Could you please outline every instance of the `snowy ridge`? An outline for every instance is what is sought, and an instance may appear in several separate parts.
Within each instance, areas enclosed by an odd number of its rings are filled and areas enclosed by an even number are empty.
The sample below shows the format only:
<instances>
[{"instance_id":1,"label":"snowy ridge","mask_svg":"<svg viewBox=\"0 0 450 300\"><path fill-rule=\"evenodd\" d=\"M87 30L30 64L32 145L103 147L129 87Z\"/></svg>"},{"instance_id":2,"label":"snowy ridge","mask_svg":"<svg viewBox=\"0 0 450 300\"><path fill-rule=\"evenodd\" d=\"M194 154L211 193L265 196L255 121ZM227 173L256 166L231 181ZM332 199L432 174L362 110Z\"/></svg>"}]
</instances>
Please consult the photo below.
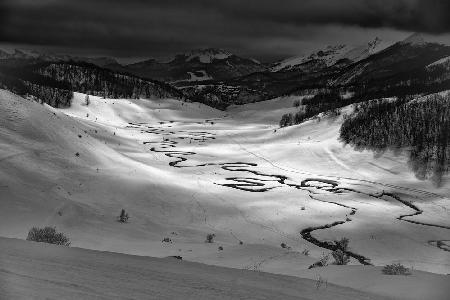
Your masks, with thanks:
<instances>
[{"instance_id":1,"label":"snowy ridge","mask_svg":"<svg viewBox=\"0 0 450 300\"><path fill-rule=\"evenodd\" d=\"M424 36L422 34L418 33L415 33L409 36L400 43L406 44L417 45L423 45L427 43Z\"/></svg>"},{"instance_id":2,"label":"snowy ridge","mask_svg":"<svg viewBox=\"0 0 450 300\"><path fill-rule=\"evenodd\" d=\"M414 33L412 34L402 41L399 43L405 44L409 44L415 46L423 46L427 44L436 44L445 45L449 46L448 42L435 35L431 35L420 33Z\"/></svg>"},{"instance_id":3,"label":"snowy ridge","mask_svg":"<svg viewBox=\"0 0 450 300\"><path fill-rule=\"evenodd\" d=\"M442 58L428 65L427 64L427 68L439 66L439 65L450 64L450 56L448 56L443 58Z\"/></svg>"},{"instance_id":4,"label":"snowy ridge","mask_svg":"<svg viewBox=\"0 0 450 300\"><path fill-rule=\"evenodd\" d=\"M273 72L279 71L284 69L289 70L301 64L303 64L313 60L318 60L324 62L327 67L334 65L340 60L347 59L352 62L356 62L366 58L371 55L379 52L391 45L383 41L377 37L375 39L364 45L353 46L341 44L340 45L328 46L325 48L306 55L299 56L287 59L275 65L272 69Z\"/></svg>"},{"instance_id":5,"label":"snowy ridge","mask_svg":"<svg viewBox=\"0 0 450 300\"><path fill-rule=\"evenodd\" d=\"M227 58L231 56L232 54L226 51L221 49L216 49L211 48L207 49L204 49L194 50L183 55L187 57L185 62L188 62L196 58L197 58L203 63L211 63L215 60L222 60Z\"/></svg>"}]
</instances>

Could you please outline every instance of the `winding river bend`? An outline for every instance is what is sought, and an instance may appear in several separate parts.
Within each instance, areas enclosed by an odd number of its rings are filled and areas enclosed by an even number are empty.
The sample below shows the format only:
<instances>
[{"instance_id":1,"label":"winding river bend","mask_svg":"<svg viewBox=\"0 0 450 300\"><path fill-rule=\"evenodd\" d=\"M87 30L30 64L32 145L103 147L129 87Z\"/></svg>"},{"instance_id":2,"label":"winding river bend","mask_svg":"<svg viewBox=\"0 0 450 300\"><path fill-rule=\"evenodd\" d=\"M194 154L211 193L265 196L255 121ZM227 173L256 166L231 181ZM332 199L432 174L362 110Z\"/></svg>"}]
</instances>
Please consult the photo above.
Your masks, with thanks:
<instances>
[{"instance_id":1,"label":"winding river bend","mask_svg":"<svg viewBox=\"0 0 450 300\"><path fill-rule=\"evenodd\" d=\"M142 133L149 133L163 136L162 141L150 141L142 143L153 146L148 150L158 153L162 153L166 156L172 159L168 164L173 167L178 168L192 168L210 166L217 166L224 170L232 172L241 172L253 176L231 177L224 178L230 183L224 183L218 184L223 186L240 190L247 192L258 193L266 192L281 186L286 186L297 189L308 191L310 199L331 204L349 209L349 216L354 216L357 212L357 208L348 206L338 202L322 200L314 196L314 190L324 190L331 193L340 194L344 192L352 192L364 194L368 196L380 199L387 196L414 211L409 214L404 214L397 217L398 220L418 225L449 229L449 226L427 223L411 220L405 218L419 215L424 212L413 204L392 193L382 192L378 194L371 194L361 191L353 189L339 187L339 182L334 180L319 178L307 178L302 180L300 184L287 183L288 176L277 174L269 174L254 170L259 165L252 162L231 162L209 163L190 165L183 165L189 157L197 154L196 152L177 150L178 140L193 142L204 143L210 140L216 139L215 134L207 131L190 131L180 130L176 132L172 130L154 127L146 123L130 123L127 127L141 130ZM318 226L304 228L299 232L303 239L321 248L333 251L338 248L334 242L320 240L313 235L313 231L324 230L353 221L348 216L345 220L336 220L336 221ZM355 259L364 265L371 265L370 259L360 254L347 250L346 254ZM436 244L438 248L445 251L449 251L447 245L443 244L442 241L429 241L430 245ZM278 183L278 186L268 186L268 183Z\"/></svg>"}]
</instances>

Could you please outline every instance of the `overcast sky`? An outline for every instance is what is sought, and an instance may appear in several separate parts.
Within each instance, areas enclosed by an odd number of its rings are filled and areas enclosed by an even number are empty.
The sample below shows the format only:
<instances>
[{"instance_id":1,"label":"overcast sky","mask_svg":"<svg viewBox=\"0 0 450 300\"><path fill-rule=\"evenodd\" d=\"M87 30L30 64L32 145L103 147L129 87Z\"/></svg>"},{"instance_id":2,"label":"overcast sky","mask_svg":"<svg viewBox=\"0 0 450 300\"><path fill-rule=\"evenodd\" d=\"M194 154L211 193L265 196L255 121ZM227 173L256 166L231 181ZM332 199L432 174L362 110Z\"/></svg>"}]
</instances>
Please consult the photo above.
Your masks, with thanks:
<instances>
[{"instance_id":1,"label":"overcast sky","mask_svg":"<svg viewBox=\"0 0 450 300\"><path fill-rule=\"evenodd\" d=\"M109 55L119 57L152 57L161 58L196 48L213 47L222 48L241 55L253 57L265 61L301 54L328 44L345 43L358 44L367 42L376 36L389 41L399 40L414 32L450 36L450 0L225 0L39 0L0 0L0 43L38 49L48 48L53 51L85 55Z\"/></svg>"}]
</instances>

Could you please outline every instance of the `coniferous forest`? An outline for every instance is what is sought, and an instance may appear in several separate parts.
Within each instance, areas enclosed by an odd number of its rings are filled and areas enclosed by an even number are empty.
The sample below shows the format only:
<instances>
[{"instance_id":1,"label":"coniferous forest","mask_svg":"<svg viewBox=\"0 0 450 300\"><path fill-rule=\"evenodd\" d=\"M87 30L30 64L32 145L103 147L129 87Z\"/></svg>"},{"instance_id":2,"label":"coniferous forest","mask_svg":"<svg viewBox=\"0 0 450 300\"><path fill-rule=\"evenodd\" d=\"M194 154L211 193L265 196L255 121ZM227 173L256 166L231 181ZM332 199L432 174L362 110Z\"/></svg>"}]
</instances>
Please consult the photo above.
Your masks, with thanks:
<instances>
[{"instance_id":1,"label":"coniferous forest","mask_svg":"<svg viewBox=\"0 0 450 300\"><path fill-rule=\"evenodd\" d=\"M116 72L87 63L81 62L40 62L36 63L32 60L3 60L0 65L0 88L8 89L15 93L25 96L30 96L38 101L42 103L46 103L54 107L66 107L70 106L73 95L73 91L110 98L173 98L184 99L183 93L168 84L153 80L145 79L124 73Z\"/></svg>"},{"instance_id":2,"label":"coniferous forest","mask_svg":"<svg viewBox=\"0 0 450 300\"><path fill-rule=\"evenodd\" d=\"M46 63L35 68L37 73L55 80L68 83L74 91L110 98L167 98L171 97L176 98L182 98L182 93L168 84L152 80L143 79L129 74L121 73L98 67L89 63L77 62L61 62L59 63Z\"/></svg>"},{"instance_id":3,"label":"coniferous forest","mask_svg":"<svg viewBox=\"0 0 450 300\"><path fill-rule=\"evenodd\" d=\"M405 150L409 152L409 165L419 179L425 179L430 178L438 186L442 184L442 176L449 171L450 155L450 94L436 94L416 99L404 98L398 100L382 99L356 104L354 113L346 117L341 127L340 138L346 143L353 145L358 149L367 149L377 151L382 151L386 149L397 150Z\"/></svg>"}]
</instances>

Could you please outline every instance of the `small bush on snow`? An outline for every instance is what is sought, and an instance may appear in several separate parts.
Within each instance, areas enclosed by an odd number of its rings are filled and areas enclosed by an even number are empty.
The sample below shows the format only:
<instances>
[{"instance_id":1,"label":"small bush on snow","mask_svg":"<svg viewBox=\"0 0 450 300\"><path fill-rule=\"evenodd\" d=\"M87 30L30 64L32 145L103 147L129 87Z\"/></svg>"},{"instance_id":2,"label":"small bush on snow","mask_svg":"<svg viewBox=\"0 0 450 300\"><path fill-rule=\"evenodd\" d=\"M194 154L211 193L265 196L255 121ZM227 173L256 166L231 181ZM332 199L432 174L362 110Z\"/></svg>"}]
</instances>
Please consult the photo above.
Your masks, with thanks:
<instances>
[{"instance_id":1,"label":"small bush on snow","mask_svg":"<svg viewBox=\"0 0 450 300\"><path fill-rule=\"evenodd\" d=\"M393 263L395 264L386 265L382 270L383 274L390 275L411 275L410 270L401 264L399 263Z\"/></svg>"},{"instance_id":2,"label":"small bush on snow","mask_svg":"<svg viewBox=\"0 0 450 300\"><path fill-rule=\"evenodd\" d=\"M127 223L129 218L129 216L124 209L122 209L120 215L118 217L118 221L122 223Z\"/></svg>"},{"instance_id":3,"label":"small bush on snow","mask_svg":"<svg viewBox=\"0 0 450 300\"><path fill-rule=\"evenodd\" d=\"M350 257L346 252L348 249L349 239L344 237L340 240L335 242L337 249L332 252L332 255L334 259L334 264L339 265L347 265L350 261Z\"/></svg>"},{"instance_id":4,"label":"small bush on snow","mask_svg":"<svg viewBox=\"0 0 450 300\"><path fill-rule=\"evenodd\" d=\"M214 242L215 234L211 233L207 234L205 242L208 243L212 243Z\"/></svg>"},{"instance_id":5,"label":"small bush on snow","mask_svg":"<svg viewBox=\"0 0 450 300\"><path fill-rule=\"evenodd\" d=\"M42 242L59 245L70 246L70 241L68 237L67 237L62 233L57 232L55 227L47 227L49 226L42 228L35 227L31 228L26 239L27 240L29 241Z\"/></svg>"}]
</instances>

